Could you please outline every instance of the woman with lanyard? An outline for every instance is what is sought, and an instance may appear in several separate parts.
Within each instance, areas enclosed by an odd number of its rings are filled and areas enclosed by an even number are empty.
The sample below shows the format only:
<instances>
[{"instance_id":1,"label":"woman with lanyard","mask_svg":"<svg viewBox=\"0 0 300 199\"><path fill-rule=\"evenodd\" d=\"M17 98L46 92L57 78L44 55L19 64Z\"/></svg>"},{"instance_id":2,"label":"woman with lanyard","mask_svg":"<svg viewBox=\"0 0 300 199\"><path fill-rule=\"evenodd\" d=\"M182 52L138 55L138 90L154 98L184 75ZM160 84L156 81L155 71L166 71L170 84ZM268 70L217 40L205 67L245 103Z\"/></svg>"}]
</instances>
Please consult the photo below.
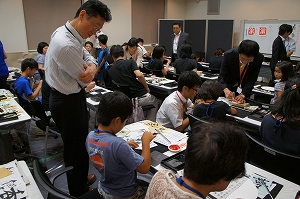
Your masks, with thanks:
<instances>
[{"instance_id":1,"label":"woman with lanyard","mask_svg":"<svg viewBox=\"0 0 300 199\"><path fill-rule=\"evenodd\" d=\"M234 48L229 50L225 52L224 59L221 66L220 73L218 81L220 82L226 98L234 100L240 103L245 103L245 97L249 97L259 74L262 62L264 57L259 51L259 46L257 42L250 40L243 40L240 44L238 48Z\"/></svg>"}]
</instances>

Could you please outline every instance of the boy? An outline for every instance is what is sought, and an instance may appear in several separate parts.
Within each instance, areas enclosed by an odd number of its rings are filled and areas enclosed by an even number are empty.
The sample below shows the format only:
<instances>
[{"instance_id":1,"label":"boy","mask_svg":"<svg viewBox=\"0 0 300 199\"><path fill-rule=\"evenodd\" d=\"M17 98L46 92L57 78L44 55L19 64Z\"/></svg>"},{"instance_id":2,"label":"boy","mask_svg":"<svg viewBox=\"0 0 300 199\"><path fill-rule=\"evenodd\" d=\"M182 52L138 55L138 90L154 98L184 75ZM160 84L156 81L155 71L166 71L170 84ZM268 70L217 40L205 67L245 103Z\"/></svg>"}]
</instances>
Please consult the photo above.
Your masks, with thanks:
<instances>
[{"instance_id":1,"label":"boy","mask_svg":"<svg viewBox=\"0 0 300 199\"><path fill-rule=\"evenodd\" d=\"M195 199L206 198L210 192L219 191L223 191L233 179L243 175L245 172L244 162L245 163L248 146L247 138L245 132L242 128L232 124L219 122L210 124L204 124L200 122L196 122L192 129L187 142L187 146L185 154L185 163L183 176L176 178L174 174L171 170L161 170L156 173L152 179L147 190L146 199L184 198Z\"/></svg>"},{"instance_id":2,"label":"boy","mask_svg":"<svg viewBox=\"0 0 300 199\"><path fill-rule=\"evenodd\" d=\"M143 173L147 173L150 168L151 159L150 152L150 142L155 136L149 132L145 132L142 137L142 153L139 155L133 151L128 143L121 138L115 136L124 126L128 117L132 114L133 107L131 102L125 94L118 92L111 92L103 95L99 104L97 115L98 126L95 130L90 132L86 140L86 148L91 160L96 168L100 173L100 181L98 187L99 193L101 192L104 198L143 198L145 195L145 190L138 184L136 172ZM133 143L132 147L137 147L136 143Z\"/></svg>"},{"instance_id":3,"label":"boy","mask_svg":"<svg viewBox=\"0 0 300 199\"><path fill-rule=\"evenodd\" d=\"M156 117L156 121L161 124L165 127L174 129L178 131L183 132L187 128L189 124L189 120L186 114L192 111L193 105L192 101L198 92L198 90L202 82L201 79L196 72L192 71L184 71L179 77L178 82L178 86L177 90L172 93L165 99L157 113Z\"/></svg>"},{"instance_id":4,"label":"boy","mask_svg":"<svg viewBox=\"0 0 300 199\"><path fill-rule=\"evenodd\" d=\"M107 59L108 53L109 55L109 50L107 46L107 42L108 38L107 35L102 34L98 36L99 44L101 47L101 49L98 56L98 64L97 73L98 71L97 78L97 85L101 86L100 85L104 83L103 73L104 69L108 66Z\"/></svg>"},{"instance_id":5,"label":"boy","mask_svg":"<svg viewBox=\"0 0 300 199\"><path fill-rule=\"evenodd\" d=\"M17 96L21 104L26 112L31 113L32 111L30 104L27 100L32 100L37 99L41 101L41 98L37 97L42 86L42 80L40 80L36 87L34 91L32 89L28 78L34 77L33 76L38 68L38 64L34 59L30 58L27 58L22 61L21 66L21 72L22 70L21 76L17 78L14 84L14 88L17 94Z\"/></svg>"}]
</instances>

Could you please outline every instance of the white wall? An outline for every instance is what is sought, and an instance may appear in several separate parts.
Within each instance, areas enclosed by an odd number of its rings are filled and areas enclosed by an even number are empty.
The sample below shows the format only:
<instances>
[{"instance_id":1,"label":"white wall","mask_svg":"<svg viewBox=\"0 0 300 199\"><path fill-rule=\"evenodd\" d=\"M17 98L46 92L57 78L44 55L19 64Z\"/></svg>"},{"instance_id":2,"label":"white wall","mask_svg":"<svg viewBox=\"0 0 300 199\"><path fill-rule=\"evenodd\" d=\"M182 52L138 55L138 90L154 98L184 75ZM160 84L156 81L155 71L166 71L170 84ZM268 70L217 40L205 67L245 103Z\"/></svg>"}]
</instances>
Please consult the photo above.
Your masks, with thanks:
<instances>
[{"instance_id":1,"label":"white wall","mask_svg":"<svg viewBox=\"0 0 300 199\"><path fill-rule=\"evenodd\" d=\"M23 8L22 0L0 0L0 28L1 26L0 35L0 39L2 42L4 46L4 50L8 53L15 52L27 52L28 50L27 44L27 40L25 24Z\"/></svg>"},{"instance_id":2,"label":"white wall","mask_svg":"<svg viewBox=\"0 0 300 199\"><path fill-rule=\"evenodd\" d=\"M185 4L185 0L165 0L165 19L185 19L185 9L186 5Z\"/></svg>"},{"instance_id":3,"label":"white wall","mask_svg":"<svg viewBox=\"0 0 300 199\"><path fill-rule=\"evenodd\" d=\"M131 15L131 0L100 0L105 4L111 9L112 17L112 21L108 23L107 23L103 26L102 30L107 36L108 34L108 45L120 44L121 45L125 42L127 42L131 37L131 28L132 24Z\"/></svg>"},{"instance_id":4,"label":"white wall","mask_svg":"<svg viewBox=\"0 0 300 199\"><path fill-rule=\"evenodd\" d=\"M245 19L250 20L278 19L279 20L300 20L300 0L236 0L220 0L220 15L207 15L207 0L202 0L198 3L194 0L185 0L186 4L185 11L185 19L225 19L234 20L234 46L238 46L239 42L240 22Z\"/></svg>"}]
</instances>

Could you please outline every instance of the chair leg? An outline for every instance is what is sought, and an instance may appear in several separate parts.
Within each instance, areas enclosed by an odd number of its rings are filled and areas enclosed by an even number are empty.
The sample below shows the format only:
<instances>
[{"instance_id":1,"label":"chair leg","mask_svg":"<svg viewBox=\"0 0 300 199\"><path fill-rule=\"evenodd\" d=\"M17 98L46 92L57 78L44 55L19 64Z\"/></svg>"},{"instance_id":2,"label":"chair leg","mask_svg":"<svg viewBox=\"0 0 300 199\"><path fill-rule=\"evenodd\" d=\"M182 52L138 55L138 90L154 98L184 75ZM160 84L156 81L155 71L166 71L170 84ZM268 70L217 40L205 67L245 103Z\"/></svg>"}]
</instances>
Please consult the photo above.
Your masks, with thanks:
<instances>
[{"instance_id":1,"label":"chair leg","mask_svg":"<svg viewBox=\"0 0 300 199\"><path fill-rule=\"evenodd\" d=\"M46 162L47 162L46 158L47 160L47 142L48 138L49 126L46 126L45 137L45 144L44 159L44 163L47 168Z\"/></svg>"}]
</instances>

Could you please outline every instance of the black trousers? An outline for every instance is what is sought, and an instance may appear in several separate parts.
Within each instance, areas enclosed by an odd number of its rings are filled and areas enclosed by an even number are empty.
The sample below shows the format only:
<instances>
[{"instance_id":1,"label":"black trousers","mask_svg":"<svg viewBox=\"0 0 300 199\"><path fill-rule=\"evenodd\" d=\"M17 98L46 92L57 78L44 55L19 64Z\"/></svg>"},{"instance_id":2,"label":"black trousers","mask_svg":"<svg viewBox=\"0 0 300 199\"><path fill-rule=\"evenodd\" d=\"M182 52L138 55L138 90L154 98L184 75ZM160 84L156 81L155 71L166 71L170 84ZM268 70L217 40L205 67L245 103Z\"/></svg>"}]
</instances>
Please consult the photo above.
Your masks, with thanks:
<instances>
[{"instance_id":1,"label":"black trousers","mask_svg":"<svg viewBox=\"0 0 300 199\"><path fill-rule=\"evenodd\" d=\"M65 166L73 166L74 168L67 172L67 176L68 186L70 194L77 197L83 194L89 190L86 184L87 180L89 165L89 157L85 147L85 142L88 132L88 113L86 103L86 99L84 89L83 89L78 93L67 95L63 94L57 91L51 90L50 99L50 106L51 114L62 136L63 141L64 145L64 158Z\"/></svg>"}]
</instances>

